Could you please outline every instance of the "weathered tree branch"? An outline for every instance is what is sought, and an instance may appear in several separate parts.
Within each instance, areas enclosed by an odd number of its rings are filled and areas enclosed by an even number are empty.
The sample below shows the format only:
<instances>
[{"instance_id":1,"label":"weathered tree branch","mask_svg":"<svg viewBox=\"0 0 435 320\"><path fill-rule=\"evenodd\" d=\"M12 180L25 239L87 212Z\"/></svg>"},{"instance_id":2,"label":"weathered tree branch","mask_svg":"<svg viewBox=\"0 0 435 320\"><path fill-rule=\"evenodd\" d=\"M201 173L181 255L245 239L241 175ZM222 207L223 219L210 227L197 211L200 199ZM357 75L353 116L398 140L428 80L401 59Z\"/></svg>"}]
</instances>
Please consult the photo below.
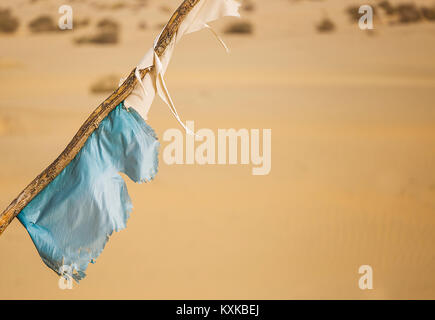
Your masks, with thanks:
<instances>
[{"instance_id":1,"label":"weathered tree branch","mask_svg":"<svg viewBox=\"0 0 435 320\"><path fill-rule=\"evenodd\" d=\"M47 168L32 181L6 209L0 216L0 236L12 221L32 199L60 174L65 167L70 163L79 152L93 132L98 128L102 120L120 103L127 98L138 82L133 70L121 86L116 89L110 96L97 107L83 124L65 149L54 162L50 164ZM178 30L185 17L200 0L184 0L172 16L162 32L154 49L158 56L162 55ZM145 69L139 71L142 78L154 68L152 67Z\"/></svg>"}]
</instances>

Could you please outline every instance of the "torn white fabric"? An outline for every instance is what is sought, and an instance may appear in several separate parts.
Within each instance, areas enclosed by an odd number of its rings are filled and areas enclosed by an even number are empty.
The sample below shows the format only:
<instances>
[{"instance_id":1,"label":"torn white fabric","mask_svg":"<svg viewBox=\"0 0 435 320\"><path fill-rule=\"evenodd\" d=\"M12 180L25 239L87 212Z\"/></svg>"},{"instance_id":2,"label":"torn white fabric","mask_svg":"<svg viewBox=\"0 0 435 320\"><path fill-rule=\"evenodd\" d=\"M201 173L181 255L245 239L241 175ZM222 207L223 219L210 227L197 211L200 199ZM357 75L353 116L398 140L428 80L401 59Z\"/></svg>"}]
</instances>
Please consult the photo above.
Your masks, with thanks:
<instances>
[{"instance_id":1,"label":"torn white fabric","mask_svg":"<svg viewBox=\"0 0 435 320\"><path fill-rule=\"evenodd\" d=\"M164 80L164 76L174 49L177 42L186 34L201 30L208 27L228 52L228 48L220 37L209 27L207 23L218 19L225 16L241 17L238 11L240 4L234 0L201 0L189 13L179 27L178 31L166 48L165 52L160 57L154 52L154 48L160 36L155 39L153 48L148 51L137 66L135 72L138 79L138 83L131 94L125 99L124 104L126 108L134 108L146 121L150 107L157 92L160 97L169 107L172 113L179 123L185 128L188 133L191 133L181 120L178 114L173 101L169 93ZM148 72L143 79L140 79L139 71L153 66L152 72Z\"/></svg>"}]
</instances>

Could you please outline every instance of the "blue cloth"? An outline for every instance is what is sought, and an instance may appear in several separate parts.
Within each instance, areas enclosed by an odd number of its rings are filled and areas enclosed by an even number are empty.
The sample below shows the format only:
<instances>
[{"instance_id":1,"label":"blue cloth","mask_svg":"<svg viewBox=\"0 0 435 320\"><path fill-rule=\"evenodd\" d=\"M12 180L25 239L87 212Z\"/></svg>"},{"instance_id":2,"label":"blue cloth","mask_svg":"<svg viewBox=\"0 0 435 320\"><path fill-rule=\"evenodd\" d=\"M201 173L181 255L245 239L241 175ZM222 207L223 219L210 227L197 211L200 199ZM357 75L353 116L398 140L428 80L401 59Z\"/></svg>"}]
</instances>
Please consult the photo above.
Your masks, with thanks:
<instances>
[{"instance_id":1,"label":"blue cloth","mask_svg":"<svg viewBox=\"0 0 435 320\"><path fill-rule=\"evenodd\" d=\"M118 172L122 172L135 182L151 181L157 172L159 143L152 128L148 126L138 113L132 109L126 110L121 102L102 122L89 138L78 154L58 176L21 211L18 218L28 231L44 263L60 275L66 270L73 270L71 276L77 281L84 277L87 266L99 256L112 232L125 228L132 206L125 182Z\"/></svg>"}]
</instances>

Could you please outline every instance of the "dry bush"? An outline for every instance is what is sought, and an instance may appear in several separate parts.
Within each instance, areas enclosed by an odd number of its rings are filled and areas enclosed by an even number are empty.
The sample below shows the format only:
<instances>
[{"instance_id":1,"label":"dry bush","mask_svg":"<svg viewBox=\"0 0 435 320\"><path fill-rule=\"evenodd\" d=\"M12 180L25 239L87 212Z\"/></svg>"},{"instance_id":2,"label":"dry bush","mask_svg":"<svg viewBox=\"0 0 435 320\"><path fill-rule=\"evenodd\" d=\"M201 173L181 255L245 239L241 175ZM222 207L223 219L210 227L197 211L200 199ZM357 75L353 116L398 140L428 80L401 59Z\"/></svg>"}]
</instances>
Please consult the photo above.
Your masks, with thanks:
<instances>
[{"instance_id":1,"label":"dry bush","mask_svg":"<svg viewBox=\"0 0 435 320\"><path fill-rule=\"evenodd\" d=\"M109 94L113 92L114 90L118 88L120 77L116 75L109 75L103 77L97 81L92 85L90 89L92 93L97 94Z\"/></svg>"},{"instance_id":2,"label":"dry bush","mask_svg":"<svg viewBox=\"0 0 435 320\"><path fill-rule=\"evenodd\" d=\"M118 31L119 29L119 24L115 21L107 18L102 20L97 24L97 27L102 30L111 30Z\"/></svg>"},{"instance_id":3,"label":"dry bush","mask_svg":"<svg viewBox=\"0 0 435 320\"><path fill-rule=\"evenodd\" d=\"M7 33L13 33L17 30L19 26L19 22L17 18L13 17L9 9L0 9L0 32Z\"/></svg>"},{"instance_id":4,"label":"dry bush","mask_svg":"<svg viewBox=\"0 0 435 320\"><path fill-rule=\"evenodd\" d=\"M324 18L320 23L316 25L316 28L319 33L324 33L331 32L335 30L335 24L328 18Z\"/></svg>"},{"instance_id":5,"label":"dry bush","mask_svg":"<svg viewBox=\"0 0 435 320\"><path fill-rule=\"evenodd\" d=\"M102 44L114 44L118 43L119 39L118 34L114 32L102 32L97 34L92 37L88 38L85 42L89 43Z\"/></svg>"},{"instance_id":6,"label":"dry bush","mask_svg":"<svg viewBox=\"0 0 435 320\"><path fill-rule=\"evenodd\" d=\"M420 12L416 6L412 3L407 3L409 4L401 4L397 5L396 9L395 9L398 15L399 21L401 23L412 23L420 21L422 18Z\"/></svg>"},{"instance_id":7,"label":"dry bush","mask_svg":"<svg viewBox=\"0 0 435 320\"><path fill-rule=\"evenodd\" d=\"M242 21L240 22L236 22L228 25L224 30L225 33L230 34L252 34L253 32L253 27L252 23L246 21Z\"/></svg>"},{"instance_id":8,"label":"dry bush","mask_svg":"<svg viewBox=\"0 0 435 320\"><path fill-rule=\"evenodd\" d=\"M29 27L30 31L34 33L51 32L59 31L59 29L57 25L52 17L47 15L43 15L34 19L29 23Z\"/></svg>"},{"instance_id":9,"label":"dry bush","mask_svg":"<svg viewBox=\"0 0 435 320\"><path fill-rule=\"evenodd\" d=\"M82 19L74 19L73 24L74 28L80 28L88 26L90 23L90 19L88 18L84 18Z\"/></svg>"},{"instance_id":10,"label":"dry bush","mask_svg":"<svg viewBox=\"0 0 435 320\"><path fill-rule=\"evenodd\" d=\"M118 43L119 39L119 32L120 28L118 22L108 19L102 19L97 25L97 29L98 29L97 33L93 35L80 37L75 39L75 43L80 44L87 44L91 43L96 44L114 44Z\"/></svg>"},{"instance_id":11,"label":"dry bush","mask_svg":"<svg viewBox=\"0 0 435 320\"><path fill-rule=\"evenodd\" d=\"M379 1L378 6L384 10L387 15L391 15L395 14L396 10L395 9L388 0L384 0L380 2Z\"/></svg>"},{"instance_id":12,"label":"dry bush","mask_svg":"<svg viewBox=\"0 0 435 320\"><path fill-rule=\"evenodd\" d=\"M396 6L391 5L389 1L385 0L379 3L378 6L382 8L387 15L393 16L398 20L395 22L403 24L420 22L424 18L428 20L435 20L435 7L430 8L426 7L418 8L413 2L397 4Z\"/></svg>"},{"instance_id":13,"label":"dry bush","mask_svg":"<svg viewBox=\"0 0 435 320\"><path fill-rule=\"evenodd\" d=\"M421 10L422 14L424 18L430 21L435 21L435 6L431 8L427 7L422 7Z\"/></svg>"},{"instance_id":14,"label":"dry bush","mask_svg":"<svg viewBox=\"0 0 435 320\"><path fill-rule=\"evenodd\" d=\"M103 31L91 36L86 36L80 37L75 39L75 43L80 44L87 44L91 43L96 44L114 44L118 43L119 39L118 34L117 32L105 31Z\"/></svg>"}]
</instances>

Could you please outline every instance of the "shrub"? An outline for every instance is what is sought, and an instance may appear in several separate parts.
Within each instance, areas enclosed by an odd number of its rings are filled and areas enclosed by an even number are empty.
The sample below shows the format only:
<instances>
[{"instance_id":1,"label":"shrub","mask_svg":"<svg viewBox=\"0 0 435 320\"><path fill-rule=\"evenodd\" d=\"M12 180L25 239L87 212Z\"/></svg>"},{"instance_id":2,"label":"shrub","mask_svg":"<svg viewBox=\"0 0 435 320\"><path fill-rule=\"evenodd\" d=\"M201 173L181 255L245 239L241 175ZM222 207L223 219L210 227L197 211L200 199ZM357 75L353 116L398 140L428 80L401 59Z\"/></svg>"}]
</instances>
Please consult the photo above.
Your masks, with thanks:
<instances>
[{"instance_id":1,"label":"shrub","mask_svg":"<svg viewBox=\"0 0 435 320\"><path fill-rule=\"evenodd\" d=\"M119 40L119 28L120 30L119 24L115 21L108 19L102 19L97 25L97 29L98 29L97 33L93 35L80 37L75 39L75 42L78 44L95 43L93 44L116 44Z\"/></svg>"},{"instance_id":2,"label":"shrub","mask_svg":"<svg viewBox=\"0 0 435 320\"><path fill-rule=\"evenodd\" d=\"M228 34L249 34L253 33L253 25L249 22L237 22L229 25L225 28L224 32Z\"/></svg>"},{"instance_id":3,"label":"shrub","mask_svg":"<svg viewBox=\"0 0 435 320\"><path fill-rule=\"evenodd\" d=\"M104 32L100 32L94 35L80 37L75 39L75 42L78 44L94 43L95 44L114 44L118 43L118 32L105 31Z\"/></svg>"},{"instance_id":4,"label":"shrub","mask_svg":"<svg viewBox=\"0 0 435 320\"><path fill-rule=\"evenodd\" d=\"M388 0L384 0L380 2L379 1L378 6L384 10L387 15L392 15L394 14L396 10L395 9Z\"/></svg>"},{"instance_id":5,"label":"shrub","mask_svg":"<svg viewBox=\"0 0 435 320\"><path fill-rule=\"evenodd\" d=\"M29 24L30 31L34 33L50 32L59 31L58 27L54 21L52 17L45 15L38 17L31 21Z\"/></svg>"},{"instance_id":6,"label":"shrub","mask_svg":"<svg viewBox=\"0 0 435 320\"><path fill-rule=\"evenodd\" d=\"M331 32L335 30L335 24L328 18L324 18L316 27L317 31L321 33Z\"/></svg>"},{"instance_id":7,"label":"shrub","mask_svg":"<svg viewBox=\"0 0 435 320\"><path fill-rule=\"evenodd\" d=\"M19 26L19 22L17 18L13 17L9 9L5 9L1 10L0 8L0 32L7 33L13 33L17 30Z\"/></svg>"},{"instance_id":8,"label":"shrub","mask_svg":"<svg viewBox=\"0 0 435 320\"><path fill-rule=\"evenodd\" d=\"M421 21L422 17L417 7L413 4L409 3L410 4L401 4L396 7L396 10L398 14L400 23L411 23Z\"/></svg>"},{"instance_id":9,"label":"shrub","mask_svg":"<svg viewBox=\"0 0 435 320\"><path fill-rule=\"evenodd\" d=\"M421 10L424 18L430 21L435 21L435 7L431 8L425 7L424 6Z\"/></svg>"},{"instance_id":10,"label":"shrub","mask_svg":"<svg viewBox=\"0 0 435 320\"><path fill-rule=\"evenodd\" d=\"M116 21L109 19L106 18L106 19L101 20L97 25L98 28L102 30L113 30L118 31L119 29L119 25Z\"/></svg>"},{"instance_id":11,"label":"shrub","mask_svg":"<svg viewBox=\"0 0 435 320\"><path fill-rule=\"evenodd\" d=\"M104 77L103 77L97 81L92 85L90 89L92 93L98 94L111 93L118 87L120 77L116 75L109 75Z\"/></svg>"}]
</instances>

